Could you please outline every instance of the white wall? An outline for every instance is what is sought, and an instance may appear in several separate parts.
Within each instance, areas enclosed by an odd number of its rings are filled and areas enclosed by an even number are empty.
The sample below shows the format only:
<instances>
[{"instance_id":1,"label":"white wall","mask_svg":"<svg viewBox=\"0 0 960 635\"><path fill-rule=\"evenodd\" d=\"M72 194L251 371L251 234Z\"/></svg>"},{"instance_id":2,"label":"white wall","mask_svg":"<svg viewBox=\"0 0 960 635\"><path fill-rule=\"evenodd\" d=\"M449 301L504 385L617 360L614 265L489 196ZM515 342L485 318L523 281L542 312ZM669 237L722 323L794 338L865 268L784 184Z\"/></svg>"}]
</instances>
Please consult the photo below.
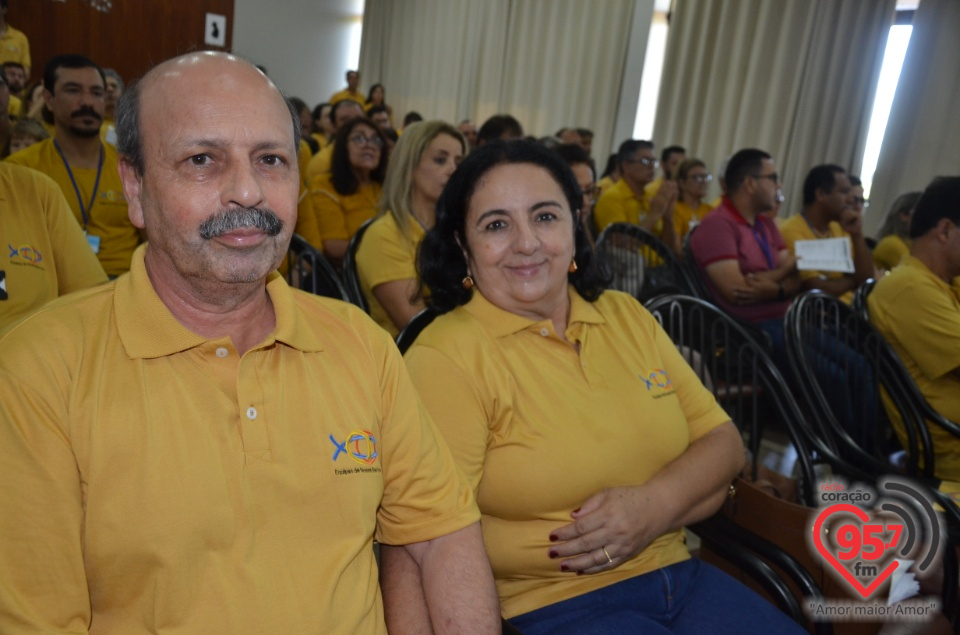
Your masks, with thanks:
<instances>
[{"instance_id":1,"label":"white wall","mask_svg":"<svg viewBox=\"0 0 960 635\"><path fill-rule=\"evenodd\" d=\"M326 100L335 92L345 87L344 73L348 69L351 32L362 18L363 0L235 0L232 39L232 52L266 67L271 78L286 95L300 97L311 107ZM365 91L367 87L366 78L361 80L361 89Z\"/></svg>"}]
</instances>

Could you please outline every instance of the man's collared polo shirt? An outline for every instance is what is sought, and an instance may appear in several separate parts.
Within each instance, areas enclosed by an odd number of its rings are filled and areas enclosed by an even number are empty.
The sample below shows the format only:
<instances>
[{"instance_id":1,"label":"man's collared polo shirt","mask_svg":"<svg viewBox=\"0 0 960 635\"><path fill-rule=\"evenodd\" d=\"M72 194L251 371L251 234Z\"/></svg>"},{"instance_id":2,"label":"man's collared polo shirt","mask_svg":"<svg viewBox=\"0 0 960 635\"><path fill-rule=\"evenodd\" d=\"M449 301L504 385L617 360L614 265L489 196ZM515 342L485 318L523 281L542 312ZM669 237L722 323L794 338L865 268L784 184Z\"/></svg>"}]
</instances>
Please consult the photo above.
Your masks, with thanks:
<instances>
[{"instance_id":1,"label":"man's collared polo shirt","mask_svg":"<svg viewBox=\"0 0 960 635\"><path fill-rule=\"evenodd\" d=\"M870 321L891 345L913 378L918 388L933 408L950 420L960 423L960 379L954 373L960 366L960 299L949 285L935 274L920 260L908 254L890 274L881 278L868 298ZM936 476L945 480L960 481L960 440L937 426L929 426L934 445ZM902 442L906 439L898 416L891 417ZM895 409L887 408L889 414Z\"/></svg>"},{"instance_id":2,"label":"man's collared polo shirt","mask_svg":"<svg viewBox=\"0 0 960 635\"><path fill-rule=\"evenodd\" d=\"M130 276L52 303L11 329L0 342L0 513L0 570L17 573L0 577L0 632L41 631L137 634L170 630L194 633L385 633L372 539L391 544L419 542L461 529L480 518L473 499L419 401L391 338L355 307L290 289L275 272L266 287L276 313L276 326L263 342L240 357L228 337L208 340L179 324L154 291L143 263L146 245L136 252Z\"/></svg>"},{"instance_id":3,"label":"man's collared polo shirt","mask_svg":"<svg viewBox=\"0 0 960 635\"><path fill-rule=\"evenodd\" d=\"M54 144L54 139L46 139L8 157L6 161L40 171L53 179L60 187L78 223L90 235L100 238L98 258L106 273L111 276L117 276L129 270L132 255L140 241L139 233L129 220L128 209L117 167L118 156L115 147L110 144L103 144L104 160L95 199L93 199L98 170L72 167L73 176L76 181L76 190L64 162ZM83 208L86 212L86 223L81 206L81 198Z\"/></svg>"},{"instance_id":4,"label":"man's collared polo shirt","mask_svg":"<svg viewBox=\"0 0 960 635\"><path fill-rule=\"evenodd\" d=\"M817 234L807 220L803 213L794 215L781 223L780 230L790 252L795 255L795 243L799 240L812 240L824 238L846 238L850 244L849 251L853 254L853 245L849 234L843 230L839 223L835 221L830 221L826 236ZM800 270L801 281L824 276L828 279L836 279L851 275L840 272L823 272L811 270ZM853 298L853 291L848 291L839 298L849 305Z\"/></svg>"},{"instance_id":5,"label":"man's collared polo shirt","mask_svg":"<svg viewBox=\"0 0 960 635\"><path fill-rule=\"evenodd\" d=\"M786 248L784 240L774 222L765 216L758 215L754 225L750 225L728 198L724 197L719 207L705 217L691 237L690 247L697 265L702 271L715 303L728 313L746 321L753 323L782 318L790 304L790 300L761 302L749 305L734 305L726 301L704 269L712 264L724 260L736 260L743 275L776 269L780 252Z\"/></svg>"},{"instance_id":6,"label":"man's collared polo shirt","mask_svg":"<svg viewBox=\"0 0 960 635\"><path fill-rule=\"evenodd\" d=\"M637 197L624 178L622 178L609 188L603 191L596 205L594 212L594 220L598 233L603 231L608 225L619 222L628 223L638 225L650 211L649 200L646 196ZM656 224L652 233L659 237L662 232L663 222L661 218Z\"/></svg>"}]
</instances>

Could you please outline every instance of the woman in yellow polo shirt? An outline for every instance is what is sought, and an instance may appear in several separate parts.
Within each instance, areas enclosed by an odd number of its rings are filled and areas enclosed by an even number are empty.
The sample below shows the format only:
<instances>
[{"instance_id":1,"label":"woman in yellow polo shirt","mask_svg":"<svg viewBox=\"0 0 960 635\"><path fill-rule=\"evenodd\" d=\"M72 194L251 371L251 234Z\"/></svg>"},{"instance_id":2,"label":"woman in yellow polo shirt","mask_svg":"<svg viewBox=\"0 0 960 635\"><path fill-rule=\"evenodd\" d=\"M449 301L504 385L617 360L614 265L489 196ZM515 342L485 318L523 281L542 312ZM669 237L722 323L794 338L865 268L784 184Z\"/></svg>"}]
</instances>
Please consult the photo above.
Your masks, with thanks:
<instances>
[{"instance_id":1,"label":"woman in yellow polo shirt","mask_svg":"<svg viewBox=\"0 0 960 635\"><path fill-rule=\"evenodd\" d=\"M681 242L688 232L695 227L713 208L704 200L713 177L707 170L704 161L694 158L684 160L678 167L675 176L678 183L679 194L678 199L674 206L673 220L676 235Z\"/></svg>"},{"instance_id":2,"label":"woman in yellow polo shirt","mask_svg":"<svg viewBox=\"0 0 960 635\"><path fill-rule=\"evenodd\" d=\"M574 175L555 153L528 142L494 142L471 152L448 182L437 206L436 224L421 244L418 261L423 283L431 288L431 305L442 313L418 338L405 359L422 401L443 435L478 500L485 543L496 578L502 613L525 635L552 633L728 632L747 633L803 633L797 624L744 586L709 565L691 559L684 544L683 527L713 514L724 501L729 483L743 464L744 452L739 433L652 316L633 297L603 289L604 279L590 250L578 215L582 200ZM382 550L384 597L410 607L417 587L409 581L417 576L400 550Z\"/></svg>"},{"instance_id":3,"label":"woman in yellow polo shirt","mask_svg":"<svg viewBox=\"0 0 960 635\"><path fill-rule=\"evenodd\" d=\"M904 193L897 197L889 210L877 235L879 241L873 251L874 264L880 269L891 270L899 264L903 256L909 254L910 248L909 230L913 209L920 197L921 191Z\"/></svg>"},{"instance_id":4,"label":"woman in yellow polo shirt","mask_svg":"<svg viewBox=\"0 0 960 635\"><path fill-rule=\"evenodd\" d=\"M400 139L392 152L385 180L378 218L366 230L357 253L357 268L362 290L370 307L370 316L393 336L426 305L419 293L415 261L417 248L424 235L434 224L436 203L444 187L465 153L466 143L460 131L442 120L414 123Z\"/></svg>"},{"instance_id":5,"label":"woman in yellow polo shirt","mask_svg":"<svg viewBox=\"0 0 960 635\"><path fill-rule=\"evenodd\" d=\"M324 255L337 265L343 260L350 239L363 223L376 215L387 163L386 143L383 134L368 118L356 118L342 126L336 137L330 172L317 175L310 182L310 193L313 210L318 222Z\"/></svg>"}]
</instances>

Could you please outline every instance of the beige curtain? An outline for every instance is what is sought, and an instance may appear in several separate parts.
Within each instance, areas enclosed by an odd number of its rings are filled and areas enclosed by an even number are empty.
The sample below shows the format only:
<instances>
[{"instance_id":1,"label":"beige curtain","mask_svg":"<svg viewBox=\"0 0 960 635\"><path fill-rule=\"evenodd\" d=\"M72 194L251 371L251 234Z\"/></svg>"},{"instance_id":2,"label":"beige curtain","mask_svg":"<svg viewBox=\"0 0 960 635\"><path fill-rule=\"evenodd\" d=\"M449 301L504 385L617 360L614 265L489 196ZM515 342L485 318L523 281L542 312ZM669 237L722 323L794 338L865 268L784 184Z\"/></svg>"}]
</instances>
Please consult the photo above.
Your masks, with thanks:
<instances>
[{"instance_id":1,"label":"beige curtain","mask_svg":"<svg viewBox=\"0 0 960 635\"><path fill-rule=\"evenodd\" d=\"M831 162L858 172L867 123L887 35L894 18L896 0L677 0L671 19L664 72L654 129L657 145L681 144L716 170L723 159L743 147L758 147L771 153L783 179L786 198L781 216L800 211L803 177L816 164Z\"/></svg>"},{"instance_id":2,"label":"beige curtain","mask_svg":"<svg viewBox=\"0 0 960 635\"><path fill-rule=\"evenodd\" d=\"M366 0L360 62L364 85L382 81L398 121L408 110L417 110L426 118L440 118L456 123L468 117L478 124L497 112L508 112L519 118L527 134L543 137L564 126L593 128L595 148L610 147L636 0L605 0L601 3L572 0Z\"/></svg>"},{"instance_id":3,"label":"beige curtain","mask_svg":"<svg viewBox=\"0 0 960 635\"><path fill-rule=\"evenodd\" d=\"M957 0L922 0L914 18L913 29L883 142L870 196L871 206L867 226L868 234L877 230L888 208L899 194L913 190L921 190L937 175L960 175L960 117L957 112L960 98L960 4Z\"/></svg>"}]
</instances>

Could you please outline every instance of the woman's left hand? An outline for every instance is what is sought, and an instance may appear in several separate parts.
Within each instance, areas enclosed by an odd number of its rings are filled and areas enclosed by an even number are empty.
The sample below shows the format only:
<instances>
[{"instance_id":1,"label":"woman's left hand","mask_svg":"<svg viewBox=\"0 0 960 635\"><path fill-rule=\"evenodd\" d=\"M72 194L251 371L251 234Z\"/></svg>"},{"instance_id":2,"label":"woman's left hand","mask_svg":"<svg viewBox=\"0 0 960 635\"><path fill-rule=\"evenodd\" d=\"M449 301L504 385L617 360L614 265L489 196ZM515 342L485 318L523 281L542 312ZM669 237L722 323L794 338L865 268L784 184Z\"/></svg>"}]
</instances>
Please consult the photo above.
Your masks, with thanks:
<instances>
[{"instance_id":1,"label":"woman's left hand","mask_svg":"<svg viewBox=\"0 0 960 635\"><path fill-rule=\"evenodd\" d=\"M550 549L549 557L560 560L560 570L589 574L612 569L638 554L654 540L668 530L669 521L656 513L663 508L651 488L645 485L617 487L600 491L586 500L582 506L571 514L574 522L553 531L550 536L551 541L557 542Z\"/></svg>"}]
</instances>

